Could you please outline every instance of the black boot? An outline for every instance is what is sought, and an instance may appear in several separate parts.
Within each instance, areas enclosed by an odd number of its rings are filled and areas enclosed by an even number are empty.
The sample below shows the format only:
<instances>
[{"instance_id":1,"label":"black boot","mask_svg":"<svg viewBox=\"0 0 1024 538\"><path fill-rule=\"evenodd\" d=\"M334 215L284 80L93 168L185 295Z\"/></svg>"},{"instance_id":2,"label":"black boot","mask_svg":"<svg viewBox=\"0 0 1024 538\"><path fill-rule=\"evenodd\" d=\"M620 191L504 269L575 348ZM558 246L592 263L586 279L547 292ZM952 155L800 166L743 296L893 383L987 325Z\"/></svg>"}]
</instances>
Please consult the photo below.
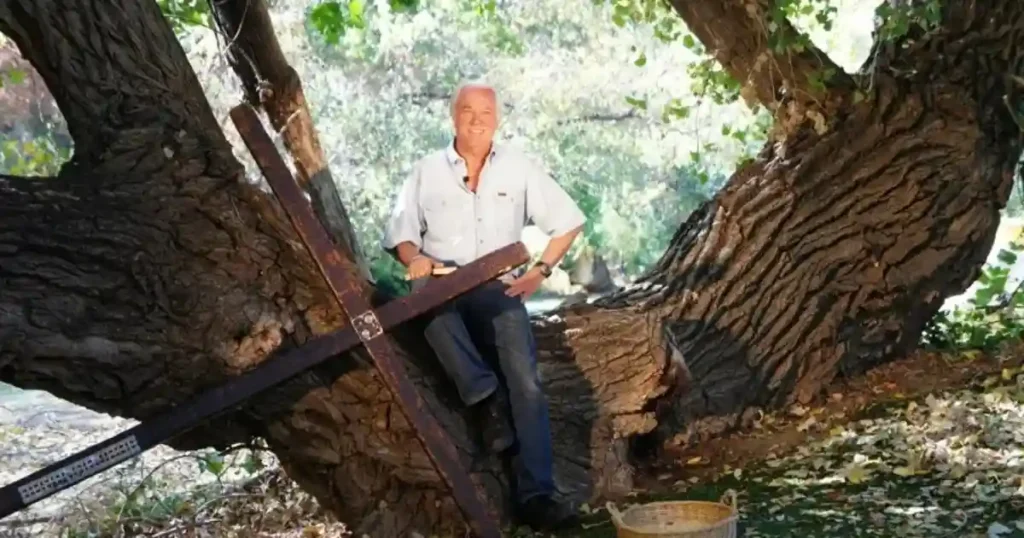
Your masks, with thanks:
<instances>
[{"instance_id":1,"label":"black boot","mask_svg":"<svg viewBox=\"0 0 1024 538\"><path fill-rule=\"evenodd\" d=\"M539 495L529 499L519 507L519 518L521 522L529 526L535 531L551 531L568 529L579 525L580 521L576 507L569 502L559 501L548 495Z\"/></svg>"},{"instance_id":2,"label":"black boot","mask_svg":"<svg viewBox=\"0 0 1024 538\"><path fill-rule=\"evenodd\" d=\"M515 440L515 434L509 421L507 400L501 387L497 387L493 393L477 405L483 444L485 450L494 453L500 453L511 447Z\"/></svg>"}]
</instances>

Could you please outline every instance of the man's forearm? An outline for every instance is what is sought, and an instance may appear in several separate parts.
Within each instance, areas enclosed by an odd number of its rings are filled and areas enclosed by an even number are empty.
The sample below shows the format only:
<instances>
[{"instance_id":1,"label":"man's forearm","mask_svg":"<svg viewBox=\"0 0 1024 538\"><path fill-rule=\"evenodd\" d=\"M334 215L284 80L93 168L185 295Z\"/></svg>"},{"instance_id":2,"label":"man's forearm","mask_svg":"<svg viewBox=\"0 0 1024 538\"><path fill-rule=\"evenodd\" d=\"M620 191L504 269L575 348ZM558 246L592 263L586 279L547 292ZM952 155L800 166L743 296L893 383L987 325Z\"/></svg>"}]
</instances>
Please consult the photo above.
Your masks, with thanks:
<instances>
[{"instance_id":1,"label":"man's forearm","mask_svg":"<svg viewBox=\"0 0 1024 538\"><path fill-rule=\"evenodd\" d=\"M416 257L423 256L419 248L414 243L407 241L397 244L395 249L398 260L405 266L409 266Z\"/></svg>"},{"instance_id":2,"label":"man's forearm","mask_svg":"<svg viewBox=\"0 0 1024 538\"><path fill-rule=\"evenodd\" d=\"M551 238L541 255L539 259L551 267L556 266L562 259L568 251L575 239L582 229L582 225L562 235Z\"/></svg>"}]
</instances>

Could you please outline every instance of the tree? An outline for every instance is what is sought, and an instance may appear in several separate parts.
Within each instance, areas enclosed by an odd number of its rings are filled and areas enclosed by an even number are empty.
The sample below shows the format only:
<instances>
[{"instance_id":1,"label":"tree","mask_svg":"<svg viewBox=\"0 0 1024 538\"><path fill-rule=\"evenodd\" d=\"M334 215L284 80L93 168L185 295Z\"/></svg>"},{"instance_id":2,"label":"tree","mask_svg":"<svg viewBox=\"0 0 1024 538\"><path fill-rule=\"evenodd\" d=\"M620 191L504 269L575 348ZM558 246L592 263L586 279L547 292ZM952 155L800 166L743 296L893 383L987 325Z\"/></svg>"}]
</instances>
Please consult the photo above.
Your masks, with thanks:
<instances>
[{"instance_id":1,"label":"tree","mask_svg":"<svg viewBox=\"0 0 1024 538\"><path fill-rule=\"evenodd\" d=\"M986 257L1021 154L1019 79L1024 76L1018 36L1024 29L1024 6L1012 0L946 0L932 29L916 28L878 43L873 65L860 74L844 74L800 36L771 2L674 2L679 15L750 101L770 108L776 120L770 140L754 161L738 169L719 194L681 225L657 266L638 283L590 305L577 305L536 321L542 373L552 406L559 483L579 498L616 497L631 489L637 439L659 440L681 432L691 443L737 423L753 409L808 401L839 374L856 372L904 353L944 298L967 288ZM141 419L251 366L274 351L345 324L274 200L244 178L173 33L154 2L100 2L0 1L0 31L11 37L46 82L65 117L77 149L55 178L0 177L0 284L0 381L39 389L95 409ZM462 525L452 504L369 362L357 351L294 379L233 413L174 440L176 448L220 446L258 436L265 438L291 476L343 519L376 536L397 535L411 528L451 533ZM507 500L501 462L482 457L427 349L413 327L394 334L431 406L492 496Z\"/></svg>"}]
</instances>

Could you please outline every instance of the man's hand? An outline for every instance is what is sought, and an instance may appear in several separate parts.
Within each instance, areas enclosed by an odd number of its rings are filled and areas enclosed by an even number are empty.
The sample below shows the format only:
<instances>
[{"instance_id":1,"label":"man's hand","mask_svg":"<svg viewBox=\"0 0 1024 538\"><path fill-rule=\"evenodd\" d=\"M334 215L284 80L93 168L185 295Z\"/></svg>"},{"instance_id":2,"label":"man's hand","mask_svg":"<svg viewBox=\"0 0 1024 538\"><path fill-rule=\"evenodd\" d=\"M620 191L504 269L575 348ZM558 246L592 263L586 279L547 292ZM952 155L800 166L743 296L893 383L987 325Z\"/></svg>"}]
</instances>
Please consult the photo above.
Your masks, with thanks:
<instances>
[{"instance_id":1,"label":"man's hand","mask_svg":"<svg viewBox=\"0 0 1024 538\"><path fill-rule=\"evenodd\" d=\"M431 275L435 264L434 260L424 255L417 255L409 264L407 268L407 278L410 280L414 280Z\"/></svg>"},{"instance_id":2,"label":"man's hand","mask_svg":"<svg viewBox=\"0 0 1024 538\"><path fill-rule=\"evenodd\" d=\"M518 297L525 302L532 294L536 292L545 279L539 268L533 267L522 276L512 281L504 293L509 296Z\"/></svg>"}]
</instances>

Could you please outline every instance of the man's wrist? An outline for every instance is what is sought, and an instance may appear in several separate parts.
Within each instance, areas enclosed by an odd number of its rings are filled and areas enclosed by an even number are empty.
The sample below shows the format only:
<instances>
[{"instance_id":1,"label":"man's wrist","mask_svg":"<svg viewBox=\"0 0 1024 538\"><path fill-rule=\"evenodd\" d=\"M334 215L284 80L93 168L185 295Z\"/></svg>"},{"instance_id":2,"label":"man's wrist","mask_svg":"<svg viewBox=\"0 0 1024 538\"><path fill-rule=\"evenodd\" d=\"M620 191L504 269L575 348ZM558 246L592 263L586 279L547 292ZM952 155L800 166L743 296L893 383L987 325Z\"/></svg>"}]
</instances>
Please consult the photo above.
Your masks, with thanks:
<instances>
[{"instance_id":1,"label":"man's wrist","mask_svg":"<svg viewBox=\"0 0 1024 538\"><path fill-rule=\"evenodd\" d=\"M551 265L546 262L539 260L533 264L532 269L536 269L545 279L551 276L553 269Z\"/></svg>"}]
</instances>

